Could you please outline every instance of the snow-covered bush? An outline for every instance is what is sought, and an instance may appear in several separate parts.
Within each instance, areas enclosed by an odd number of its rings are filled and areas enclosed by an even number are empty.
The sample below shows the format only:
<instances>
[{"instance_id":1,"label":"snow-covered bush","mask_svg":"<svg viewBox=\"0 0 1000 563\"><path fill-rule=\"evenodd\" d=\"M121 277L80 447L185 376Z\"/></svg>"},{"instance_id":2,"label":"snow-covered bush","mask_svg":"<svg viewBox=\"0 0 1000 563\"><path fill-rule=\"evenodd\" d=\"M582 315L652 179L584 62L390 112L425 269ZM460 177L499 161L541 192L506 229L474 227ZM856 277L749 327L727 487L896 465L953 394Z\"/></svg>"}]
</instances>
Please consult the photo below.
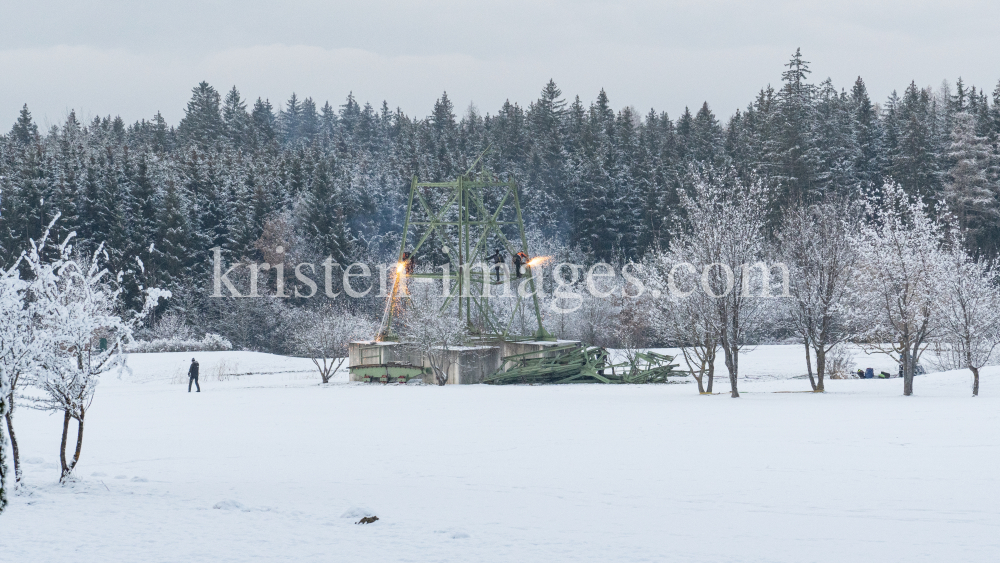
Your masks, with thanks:
<instances>
[{"instance_id":1,"label":"snow-covered bush","mask_svg":"<svg viewBox=\"0 0 1000 563\"><path fill-rule=\"evenodd\" d=\"M454 310L442 310L444 299L436 288L425 285L421 285L412 289L404 311L401 317L401 325L399 331L400 340L423 355L430 364L438 385L446 385L451 364L448 352L450 348L463 345L468 339L468 328L465 320L458 317Z\"/></svg>"},{"instance_id":2,"label":"snow-covered bush","mask_svg":"<svg viewBox=\"0 0 1000 563\"><path fill-rule=\"evenodd\" d=\"M148 340L189 341L195 339L195 331L186 321L183 316L172 311L165 314L148 332L149 336Z\"/></svg>"},{"instance_id":3,"label":"snow-covered bush","mask_svg":"<svg viewBox=\"0 0 1000 563\"><path fill-rule=\"evenodd\" d=\"M323 383L328 383L333 376L346 360L348 353L348 346L351 341L371 338L378 329L376 323L353 312L338 310L328 306L316 310L304 312L301 316L293 336L296 352L308 357L314 362Z\"/></svg>"},{"instance_id":4,"label":"snow-covered bush","mask_svg":"<svg viewBox=\"0 0 1000 563\"><path fill-rule=\"evenodd\" d=\"M149 341L135 341L125 345L125 351L129 353L189 352L224 351L233 350L233 345L229 340L215 333L207 333L201 340L189 339L157 339Z\"/></svg>"},{"instance_id":5,"label":"snow-covered bush","mask_svg":"<svg viewBox=\"0 0 1000 563\"><path fill-rule=\"evenodd\" d=\"M825 354L825 372L832 378L845 379L853 376L852 370L854 363L854 355L846 343L839 342L827 350Z\"/></svg>"}]
</instances>

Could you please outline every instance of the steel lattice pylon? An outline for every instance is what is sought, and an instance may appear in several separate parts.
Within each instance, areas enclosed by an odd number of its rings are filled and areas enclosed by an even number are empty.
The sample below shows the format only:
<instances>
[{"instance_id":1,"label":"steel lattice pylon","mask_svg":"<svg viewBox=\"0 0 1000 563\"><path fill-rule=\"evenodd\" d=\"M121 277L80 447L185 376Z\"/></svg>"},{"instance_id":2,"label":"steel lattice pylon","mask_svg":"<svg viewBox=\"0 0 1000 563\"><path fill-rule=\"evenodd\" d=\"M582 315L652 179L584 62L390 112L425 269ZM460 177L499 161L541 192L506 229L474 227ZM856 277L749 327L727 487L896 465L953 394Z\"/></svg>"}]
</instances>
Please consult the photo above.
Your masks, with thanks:
<instances>
[{"instance_id":1,"label":"steel lattice pylon","mask_svg":"<svg viewBox=\"0 0 1000 563\"><path fill-rule=\"evenodd\" d=\"M397 296L402 278L443 280L444 284L452 284L442 312L457 300L459 318L464 318L474 333L480 336L506 339L520 336L541 340L555 340L543 327L540 306L531 265L526 263L528 251L517 187L513 180L501 181L486 173L474 175L471 171L450 182L422 182L413 175L393 287L386 306L378 337L381 341L394 339L393 318L396 314ZM528 285L538 329L531 335L511 335L515 315L505 322L491 305L490 287L505 284L510 281L506 263L500 264L498 250L512 257L520 256L525 258L519 281ZM409 272L413 264L427 257L428 264L443 256L447 258L437 267L441 272ZM516 314L527 296L515 290L516 302L513 309ZM503 265L503 281L495 280L496 272ZM491 247L495 254L488 258Z\"/></svg>"}]
</instances>

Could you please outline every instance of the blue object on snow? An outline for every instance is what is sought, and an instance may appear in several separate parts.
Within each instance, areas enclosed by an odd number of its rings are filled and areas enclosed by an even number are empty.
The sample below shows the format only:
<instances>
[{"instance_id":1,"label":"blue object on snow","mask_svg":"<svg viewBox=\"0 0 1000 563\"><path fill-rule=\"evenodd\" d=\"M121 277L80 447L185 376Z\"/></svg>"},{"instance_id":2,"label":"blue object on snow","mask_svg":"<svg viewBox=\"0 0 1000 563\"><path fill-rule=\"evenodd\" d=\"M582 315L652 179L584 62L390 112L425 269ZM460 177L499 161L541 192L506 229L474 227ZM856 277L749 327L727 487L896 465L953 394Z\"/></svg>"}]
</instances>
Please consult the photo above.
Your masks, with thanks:
<instances>
[{"instance_id":1,"label":"blue object on snow","mask_svg":"<svg viewBox=\"0 0 1000 563\"><path fill-rule=\"evenodd\" d=\"M870 367L865 369L865 377L866 379L870 379L874 378L874 372L873 368Z\"/></svg>"}]
</instances>

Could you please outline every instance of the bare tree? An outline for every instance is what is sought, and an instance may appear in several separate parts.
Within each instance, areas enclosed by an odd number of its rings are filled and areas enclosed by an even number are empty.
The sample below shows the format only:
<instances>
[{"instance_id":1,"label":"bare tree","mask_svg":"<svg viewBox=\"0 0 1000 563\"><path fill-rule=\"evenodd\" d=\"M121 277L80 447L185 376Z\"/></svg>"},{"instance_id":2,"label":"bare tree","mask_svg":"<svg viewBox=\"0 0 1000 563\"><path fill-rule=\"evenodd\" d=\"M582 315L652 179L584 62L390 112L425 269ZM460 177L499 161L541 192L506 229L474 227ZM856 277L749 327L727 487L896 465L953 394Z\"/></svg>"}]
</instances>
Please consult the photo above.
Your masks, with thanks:
<instances>
[{"instance_id":1,"label":"bare tree","mask_svg":"<svg viewBox=\"0 0 1000 563\"><path fill-rule=\"evenodd\" d=\"M6 423L7 433L10 437L15 483L20 481L21 473L17 440L13 425L13 416L15 404L15 397L18 384L27 371L31 369L38 355L39 345L45 340L34 329L32 306L27 298L28 283L20 279L16 265L9 270L0 272L0 420L0 424ZM0 425L0 511L6 505L6 479L7 465L6 439Z\"/></svg>"},{"instance_id":2,"label":"bare tree","mask_svg":"<svg viewBox=\"0 0 1000 563\"><path fill-rule=\"evenodd\" d=\"M13 422L19 385L27 380L51 346L50 333L42 328L39 322L45 304L31 296L32 284L20 276L20 268L25 258L24 253L8 270L0 270L0 420L0 493L0 513L5 506L7 489L6 442L2 426L5 422L10 441L15 483L20 483L22 476L18 442ZM43 252L51 228L59 218L58 213L48 227L38 245L38 250Z\"/></svg>"},{"instance_id":3,"label":"bare tree","mask_svg":"<svg viewBox=\"0 0 1000 563\"><path fill-rule=\"evenodd\" d=\"M0 420L0 452L0 513L7 505L7 462L6 439L2 424L6 422L7 432L10 438L15 484L21 480L21 473L17 440L13 425L13 417L15 394L18 384L22 377L33 365L38 356L39 345L45 340L34 329L33 308L27 297L29 284L18 276L18 263L8 270L0 272Z\"/></svg>"},{"instance_id":4,"label":"bare tree","mask_svg":"<svg viewBox=\"0 0 1000 563\"><path fill-rule=\"evenodd\" d=\"M329 306L304 312L300 317L294 331L293 342L297 352L309 357L316 367L324 384L328 383L348 357L348 347L351 341L370 338L378 329L377 324L371 320L348 311L344 311Z\"/></svg>"},{"instance_id":5,"label":"bare tree","mask_svg":"<svg viewBox=\"0 0 1000 563\"><path fill-rule=\"evenodd\" d=\"M655 332L669 343L680 347L685 363L696 382L699 394L711 394L713 390L715 363L719 349L719 327L713 301L705 292L697 289L700 283L700 274L696 265L682 260L672 252L655 251L648 254L644 261L644 271L648 274L647 283L651 292L655 292L662 297L651 300L647 315L652 317L650 322Z\"/></svg>"},{"instance_id":6,"label":"bare tree","mask_svg":"<svg viewBox=\"0 0 1000 563\"><path fill-rule=\"evenodd\" d=\"M856 256L847 221L853 214L846 205L838 202L827 202L806 208L796 207L786 214L784 226L778 237L784 263L789 268L790 292L793 298L786 301L785 314L791 326L804 341L809 380L813 391L824 392L824 378L827 372L827 354L836 346L852 337L845 314L849 299L848 286L854 274ZM815 355L816 376L814 380L811 355Z\"/></svg>"},{"instance_id":7,"label":"bare tree","mask_svg":"<svg viewBox=\"0 0 1000 563\"><path fill-rule=\"evenodd\" d=\"M429 285L414 285L405 301L399 333L400 341L420 352L428 360L438 385L446 385L451 364L450 350L467 342L469 335L469 331L465 321L451 310L442 310L444 299L439 290L435 290Z\"/></svg>"},{"instance_id":8,"label":"bare tree","mask_svg":"<svg viewBox=\"0 0 1000 563\"><path fill-rule=\"evenodd\" d=\"M121 276L112 276L101 264L107 257L101 245L87 263L69 258L70 248L68 238L61 248L61 257L51 262L41 260L41 245L34 245L26 260L33 273L32 296L40 308L41 329L50 335L50 343L39 362L40 368L33 374L31 385L44 394L32 398L32 407L43 410L62 412L64 416L60 454L62 483L69 478L81 455L85 418L101 375L115 369L125 369L124 344L131 342L134 329L162 297L167 297L170 293L147 288L145 308L140 313L126 314L120 312ZM68 460L66 451L71 420L77 420L76 446L72 458Z\"/></svg>"},{"instance_id":9,"label":"bare tree","mask_svg":"<svg viewBox=\"0 0 1000 563\"><path fill-rule=\"evenodd\" d=\"M995 348L1000 342L1000 292L995 283L997 264L980 258L971 258L965 251L965 240L961 234L955 233L943 255L945 261L941 290L936 301L936 314L939 319L941 339L934 345L940 362L951 363L948 367L969 369L973 375L973 396L978 396L979 386L979 370L988 363Z\"/></svg>"},{"instance_id":10,"label":"bare tree","mask_svg":"<svg viewBox=\"0 0 1000 563\"><path fill-rule=\"evenodd\" d=\"M731 397L738 398L739 352L759 330L768 311L766 303L769 288L768 277L770 271L764 260L766 256L764 197L759 184L744 185L733 177L696 181L694 197L682 196L682 206L687 216L687 230L676 235L671 247L679 258L701 267L701 289L711 298L718 329L718 342L723 352L731 387Z\"/></svg>"},{"instance_id":11,"label":"bare tree","mask_svg":"<svg viewBox=\"0 0 1000 563\"><path fill-rule=\"evenodd\" d=\"M942 232L940 224L931 218L923 202L918 199L911 199L898 185L886 184L879 199L873 196L867 200L869 220L862 224L853 239L857 254L857 272L854 277L850 296L852 321L859 327L858 337L864 348L898 358L903 367L905 396L913 394L913 376L919 359L938 329L935 302L941 295L940 285L944 274L941 248Z\"/></svg>"}]
</instances>

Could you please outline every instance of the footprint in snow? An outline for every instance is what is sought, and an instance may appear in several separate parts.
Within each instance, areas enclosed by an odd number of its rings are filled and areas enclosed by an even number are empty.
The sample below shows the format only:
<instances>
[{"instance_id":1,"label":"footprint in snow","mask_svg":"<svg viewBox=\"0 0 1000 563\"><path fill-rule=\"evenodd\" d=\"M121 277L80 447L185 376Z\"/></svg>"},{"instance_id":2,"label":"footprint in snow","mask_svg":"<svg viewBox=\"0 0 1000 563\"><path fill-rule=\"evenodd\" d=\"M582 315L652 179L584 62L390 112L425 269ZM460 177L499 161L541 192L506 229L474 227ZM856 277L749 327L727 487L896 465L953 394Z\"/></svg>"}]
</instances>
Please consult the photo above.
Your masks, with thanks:
<instances>
[{"instance_id":1,"label":"footprint in snow","mask_svg":"<svg viewBox=\"0 0 1000 563\"><path fill-rule=\"evenodd\" d=\"M127 475L118 475L113 478L115 479L127 479Z\"/></svg>"},{"instance_id":2,"label":"footprint in snow","mask_svg":"<svg viewBox=\"0 0 1000 563\"><path fill-rule=\"evenodd\" d=\"M93 477L106 477L107 475L106 473L100 472L94 472L90 475Z\"/></svg>"},{"instance_id":3,"label":"footprint in snow","mask_svg":"<svg viewBox=\"0 0 1000 563\"><path fill-rule=\"evenodd\" d=\"M42 458L36 457L32 458L28 458L24 459L24 463L29 464L44 464L45 462L46 461Z\"/></svg>"},{"instance_id":4,"label":"footprint in snow","mask_svg":"<svg viewBox=\"0 0 1000 563\"><path fill-rule=\"evenodd\" d=\"M143 483L148 482L148 479L146 478L136 476L131 479L132 482L141 482Z\"/></svg>"}]
</instances>

